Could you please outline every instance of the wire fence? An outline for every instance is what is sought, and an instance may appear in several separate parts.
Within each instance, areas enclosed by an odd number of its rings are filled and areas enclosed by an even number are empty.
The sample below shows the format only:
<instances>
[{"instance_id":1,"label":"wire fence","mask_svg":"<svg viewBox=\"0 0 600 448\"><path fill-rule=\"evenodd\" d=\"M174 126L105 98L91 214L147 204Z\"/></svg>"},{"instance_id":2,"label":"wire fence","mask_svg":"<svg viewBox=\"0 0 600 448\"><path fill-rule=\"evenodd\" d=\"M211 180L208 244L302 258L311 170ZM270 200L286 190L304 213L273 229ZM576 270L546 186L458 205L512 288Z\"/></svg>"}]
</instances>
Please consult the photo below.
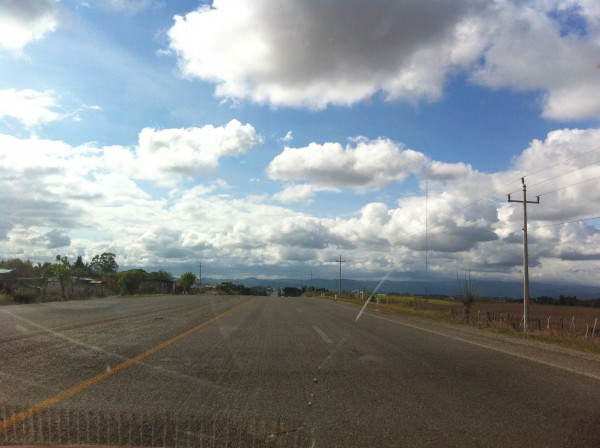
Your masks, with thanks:
<instances>
[{"instance_id":1,"label":"wire fence","mask_svg":"<svg viewBox=\"0 0 600 448\"><path fill-rule=\"evenodd\" d=\"M550 336L580 338L600 345L600 309L581 307L571 307L551 305L531 304L530 309L530 317L527 331ZM408 310L415 310L442 316L447 319L465 322L466 318L463 305L460 301L450 302L443 300L389 296L385 296L382 300L374 299L369 308L387 312L400 312ZM469 324L507 329L517 332L523 331L523 305L516 302L499 302L479 301L474 304L471 310L469 318ZM360 297L345 294L340 300L358 303L365 303ZM330 298L335 300L336 296Z\"/></svg>"}]
</instances>

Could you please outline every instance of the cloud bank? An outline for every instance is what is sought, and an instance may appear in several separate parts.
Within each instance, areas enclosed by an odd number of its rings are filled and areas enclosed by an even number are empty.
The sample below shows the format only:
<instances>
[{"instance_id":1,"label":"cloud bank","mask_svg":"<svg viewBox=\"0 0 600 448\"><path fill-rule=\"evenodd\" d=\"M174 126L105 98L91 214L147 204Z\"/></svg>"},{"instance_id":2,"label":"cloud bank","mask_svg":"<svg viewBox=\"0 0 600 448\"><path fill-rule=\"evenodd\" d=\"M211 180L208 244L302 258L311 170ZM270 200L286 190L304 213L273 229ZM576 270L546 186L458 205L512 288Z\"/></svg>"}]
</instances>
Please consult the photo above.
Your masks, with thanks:
<instances>
[{"instance_id":1,"label":"cloud bank","mask_svg":"<svg viewBox=\"0 0 600 448\"><path fill-rule=\"evenodd\" d=\"M282 183L282 192L267 196L231 197L218 178L204 177L193 186L186 186L185 177L218 173L219 159L245 153L261 141L252 125L233 121L224 126L207 125L188 129L141 130L139 144L132 148L90 145L74 146L58 141L0 135L0 195L6 211L0 221L0 245L6 257L26 255L34 259L51 259L55 253L86 257L108 250L118 254L121 265L184 267L200 258L216 270L236 269L239 275L273 275L284 269L327 270L340 252L353 261L347 273L357 277L392 269L406 278L422 278L426 246L432 276L454 277L456 269L468 266L474 272L500 279L515 279L520 277L522 208L506 202L506 193L520 194L520 177L525 175L530 196L541 195L541 203L530 208L530 254L532 279L593 282L598 268L600 232L588 222L564 223L589 217L590 210L600 209L600 192L594 179L600 178L600 129L553 131L543 140L534 140L503 172L482 173L463 163L450 164L429 159L425 154L384 139L352 139L352 144L314 143L302 148L286 148L268 164L267 174ZM317 215L276 204L319 199L323 189L332 195L356 194L356 211L348 217ZM419 179L422 190L387 203L362 198L361 188L382 189L405 182L408 174ZM152 186L171 185L167 194ZM371 159L361 154L360 147L371 154ZM155 160L154 155L160 151L167 151ZM367 170L362 163L372 163Z\"/></svg>"}]
</instances>

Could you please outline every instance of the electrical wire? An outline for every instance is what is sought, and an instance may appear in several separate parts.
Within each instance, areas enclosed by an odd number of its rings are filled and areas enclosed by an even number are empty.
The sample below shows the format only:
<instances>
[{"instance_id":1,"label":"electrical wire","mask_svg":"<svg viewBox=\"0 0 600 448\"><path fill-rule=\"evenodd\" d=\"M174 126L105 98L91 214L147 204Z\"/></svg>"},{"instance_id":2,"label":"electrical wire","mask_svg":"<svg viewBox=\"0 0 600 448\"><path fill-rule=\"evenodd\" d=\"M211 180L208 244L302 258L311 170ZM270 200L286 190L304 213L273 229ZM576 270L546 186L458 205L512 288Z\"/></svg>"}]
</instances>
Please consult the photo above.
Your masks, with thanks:
<instances>
[{"instance_id":1,"label":"electrical wire","mask_svg":"<svg viewBox=\"0 0 600 448\"><path fill-rule=\"evenodd\" d=\"M544 171L562 164L566 162L574 159L591 153L600 150L600 147L597 147L590 150L563 160L559 162L557 162L553 164L540 169L523 177L530 177L534 175Z\"/></svg>"},{"instance_id":2,"label":"electrical wire","mask_svg":"<svg viewBox=\"0 0 600 448\"><path fill-rule=\"evenodd\" d=\"M528 186L531 188L552 180L556 179L565 175L568 174L575 172L590 166L600 163L600 159L596 161L578 168L566 172L552 177L539 182Z\"/></svg>"},{"instance_id":3,"label":"electrical wire","mask_svg":"<svg viewBox=\"0 0 600 448\"><path fill-rule=\"evenodd\" d=\"M543 228L548 227L557 226L565 224L581 222L593 220L598 219L600 219L600 215L595 217L585 218L576 220L566 221L558 223L547 224L545 225L532 226L528 226L528 230L530 229Z\"/></svg>"},{"instance_id":4,"label":"electrical wire","mask_svg":"<svg viewBox=\"0 0 600 448\"><path fill-rule=\"evenodd\" d=\"M522 178L529 178L533 176L542 172L560 165L577 158L591 153L600 150L599 146L588 151L584 152L547 166L531 173L522 176ZM600 163L600 160L599 160L575 169L530 185L528 186L531 187L536 186L548 181L579 170L587 167L592 165ZM521 190L516 190L509 193L511 195L520 191Z\"/></svg>"},{"instance_id":5,"label":"electrical wire","mask_svg":"<svg viewBox=\"0 0 600 448\"><path fill-rule=\"evenodd\" d=\"M600 176L596 176L596 177L580 181L576 183L558 188L558 189L548 191L544 193L537 195L539 197L546 195L572 187L578 185L595 180L600 179Z\"/></svg>"}]
</instances>

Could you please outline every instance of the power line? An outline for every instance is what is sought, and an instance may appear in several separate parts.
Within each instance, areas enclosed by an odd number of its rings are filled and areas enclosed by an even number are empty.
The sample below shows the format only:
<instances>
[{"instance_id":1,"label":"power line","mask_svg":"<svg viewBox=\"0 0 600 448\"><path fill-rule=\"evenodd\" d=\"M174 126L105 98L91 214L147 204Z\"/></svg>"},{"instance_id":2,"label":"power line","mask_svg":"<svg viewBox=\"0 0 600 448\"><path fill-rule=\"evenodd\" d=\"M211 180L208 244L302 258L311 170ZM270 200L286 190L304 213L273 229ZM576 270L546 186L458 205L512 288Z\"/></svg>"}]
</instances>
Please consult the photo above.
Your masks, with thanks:
<instances>
[{"instance_id":1,"label":"power line","mask_svg":"<svg viewBox=\"0 0 600 448\"><path fill-rule=\"evenodd\" d=\"M591 163L583 166L563 173L544 180L539 182L532 185L530 185L530 188L558 178L563 176L580 170L593 165L600 163L600 159L596 161Z\"/></svg>"},{"instance_id":2,"label":"power line","mask_svg":"<svg viewBox=\"0 0 600 448\"><path fill-rule=\"evenodd\" d=\"M534 172L526 175L523 177L530 177L534 175L549 169L557 166L574 159L588 154L596 151L600 150L600 147L597 147L585 152L568 158L561 161L545 167Z\"/></svg>"},{"instance_id":3,"label":"power line","mask_svg":"<svg viewBox=\"0 0 600 448\"><path fill-rule=\"evenodd\" d=\"M568 188L591 181L598 179L600 179L600 176L596 176L596 177L588 179L569 185L553 190L548 191L537 196L549 195L548 194L552 193Z\"/></svg>"},{"instance_id":4,"label":"power line","mask_svg":"<svg viewBox=\"0 0 600 448\"><path fill-rule=\"evenodd\" d=\"M593 220L598 219L600 219L600 215L595 217L585 218L576 220L566 221L558 223L555 223L543 225L529 227L530 229L543 228L548 227L557 226L565 224L581 222Z\"/></svg>"},{"instance_id":5,"label":"power line","mask_svg":"<svg viewBox=\"0 0 600 448\"><path fill-rule=\"evenodd\" d=\"M547 170L577 158L591 153L600 150L600 146L591 150L585 152L568 158L550 165L546 166L546 167L528 174L523 175L523 177L528 178ZM600 160L599 160L578 168L544 180L534 184L529 185L530 188L541 184L548 181L579 170L595 164L600 163ZM516 190L511 192L511 194L516 193L521 190Z\"/></svg>"}]
</instances>

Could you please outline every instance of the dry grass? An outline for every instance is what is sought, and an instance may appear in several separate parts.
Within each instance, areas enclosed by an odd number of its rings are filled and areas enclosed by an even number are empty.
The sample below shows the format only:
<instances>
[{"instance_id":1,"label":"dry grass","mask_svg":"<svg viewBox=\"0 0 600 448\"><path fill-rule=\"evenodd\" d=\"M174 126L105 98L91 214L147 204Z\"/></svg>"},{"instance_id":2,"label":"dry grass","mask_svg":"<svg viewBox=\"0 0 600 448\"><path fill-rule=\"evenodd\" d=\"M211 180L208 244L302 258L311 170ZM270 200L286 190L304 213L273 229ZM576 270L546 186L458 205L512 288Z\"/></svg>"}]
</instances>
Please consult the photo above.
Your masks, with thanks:
<instances>
[{"instance_id":1,"label":"dry grass","mask_svg":"<svg viewBox=\"0 0 600 448\"><path fill-rule=\"evenodd\" d=\"M472 326L491 331L495 331L518 338L541 341L587 352L600 353L600 309L577 306L564 306L537 304L530 304L530 329L526 334L522 330L523 303L480 300L474 303L471 312L471 324L464 324L463 305L459 302L434 299L426 300L420 297L402 296L382 296L379 304L371 302L368 309L376 309L380 312L406 315ZM351 298L337 299L345 303L362 306L364 302ZM333 300L333 296L324 298Z\"/></svg>"}]
</instances>

